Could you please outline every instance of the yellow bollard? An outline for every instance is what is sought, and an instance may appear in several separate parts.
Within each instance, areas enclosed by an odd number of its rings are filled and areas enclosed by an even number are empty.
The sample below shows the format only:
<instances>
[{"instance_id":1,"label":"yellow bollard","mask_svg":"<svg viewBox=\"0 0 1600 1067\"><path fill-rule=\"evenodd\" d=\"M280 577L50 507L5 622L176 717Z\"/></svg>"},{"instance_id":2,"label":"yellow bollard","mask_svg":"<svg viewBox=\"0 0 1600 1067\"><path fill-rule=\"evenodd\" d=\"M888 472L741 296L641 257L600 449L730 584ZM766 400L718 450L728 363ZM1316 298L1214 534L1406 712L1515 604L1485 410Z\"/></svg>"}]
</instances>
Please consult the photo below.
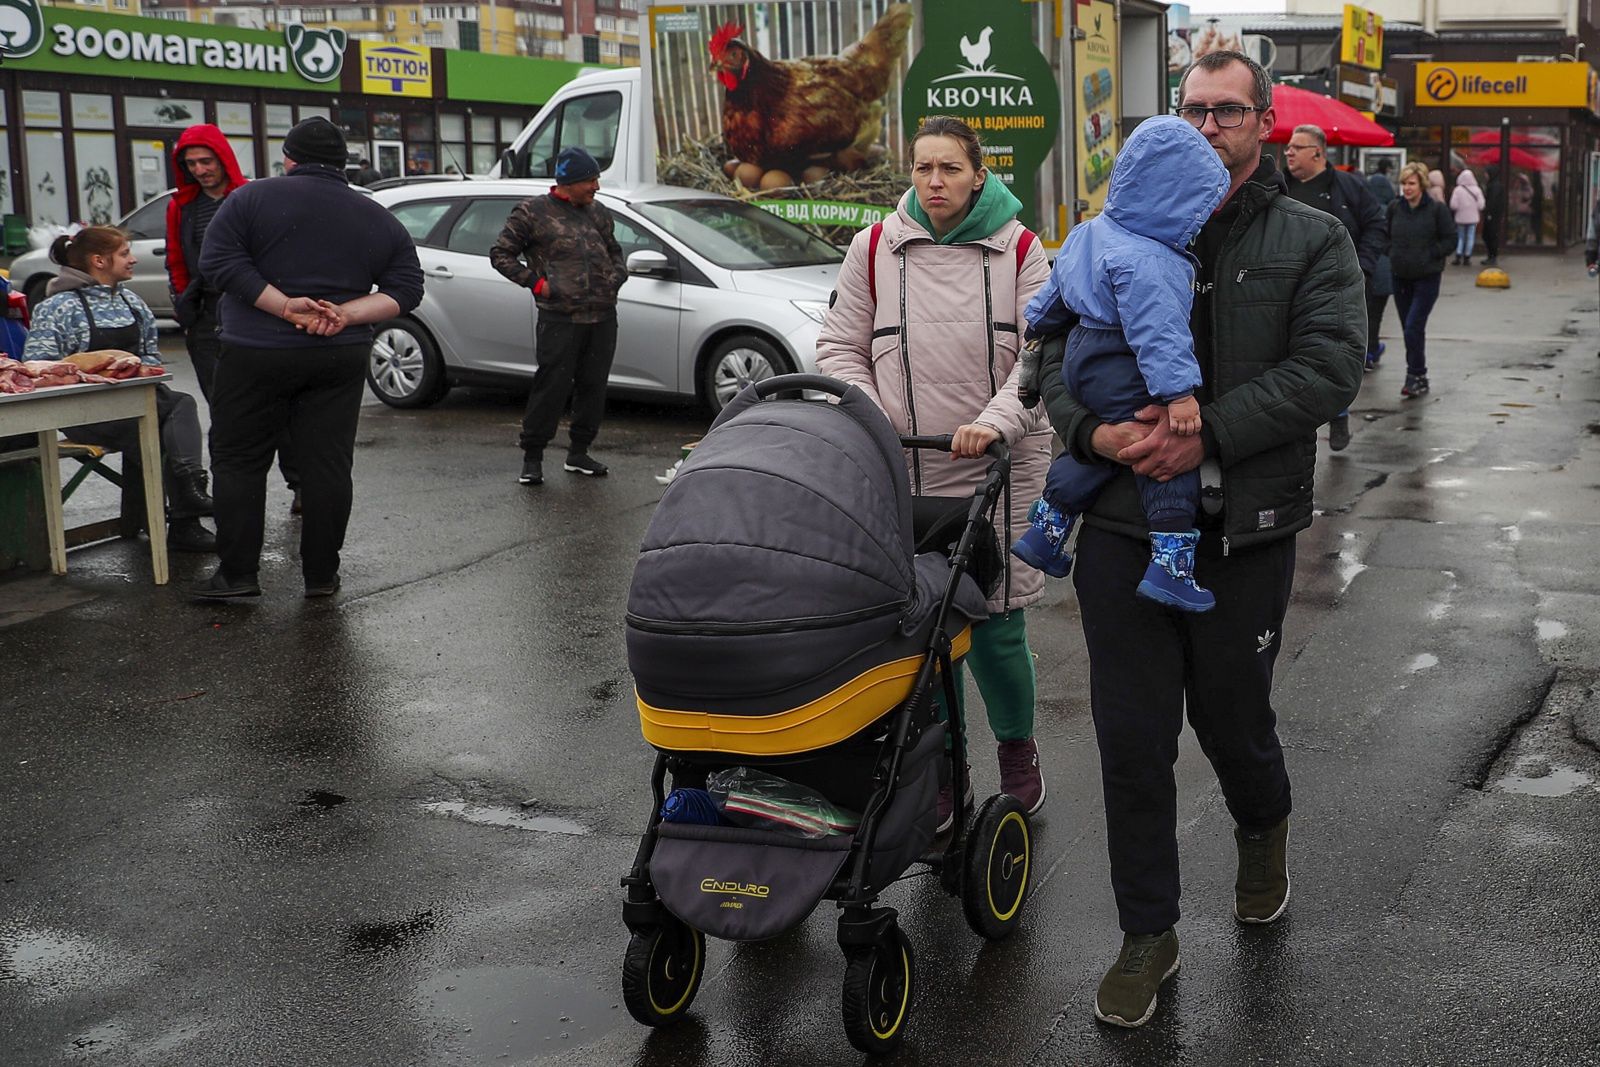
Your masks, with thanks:
<instances>
[{"instance_id":1,"label":"yellow bollard","mask_svg":"<svg viewBox=\"0 0 1600 1067\"><path fill-rule=\"evenodd\" d=\"M1509 275L1503 270L1498 268L1486 268L1477 275L1476 282L1477 287L1506 289L1510 287Z\"/></svg>"}]
</instances>

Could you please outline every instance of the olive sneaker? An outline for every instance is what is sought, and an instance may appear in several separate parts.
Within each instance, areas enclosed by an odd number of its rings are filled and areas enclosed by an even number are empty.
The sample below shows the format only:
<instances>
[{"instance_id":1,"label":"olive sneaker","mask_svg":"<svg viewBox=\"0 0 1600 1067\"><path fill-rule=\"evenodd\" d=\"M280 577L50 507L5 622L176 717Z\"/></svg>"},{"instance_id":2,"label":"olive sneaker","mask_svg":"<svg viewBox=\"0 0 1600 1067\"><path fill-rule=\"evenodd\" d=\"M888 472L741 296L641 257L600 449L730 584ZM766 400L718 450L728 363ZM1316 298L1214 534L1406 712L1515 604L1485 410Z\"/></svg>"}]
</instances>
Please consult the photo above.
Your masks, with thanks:
<instances>
[{"instance_id":1,"label":"olive sneaker","mask_svg":"<svg viewBox=\"0 0 1600 1067\"><path fill-rule=\"evenodd\" d=\"M1254 924L1271 923L1280 918L1286 909L1290 894L1291 884L1286 860L1287 818L1272 828L1257 832L1249 832L1237 827L1234 832L1238 851L1235 915L1240 922Z\"/></svg>"},{"instance_id":2,"label":"olive sneaker","mask_svg":"<svg viewBox=\"0 0 1600 1067\"><path fill-rule=\"evenodd\" d=\"M1130 1028L1141 1027L1151 1018L1157 1005L1157 995L1160 985L1179 970L1179 948L1175 930L1169 928L1157 934L1126 934L1119 958L1101 982L1095 999L1094 1014L1098 1020L1113 1025Z\"/></svg>"}]
</instances>

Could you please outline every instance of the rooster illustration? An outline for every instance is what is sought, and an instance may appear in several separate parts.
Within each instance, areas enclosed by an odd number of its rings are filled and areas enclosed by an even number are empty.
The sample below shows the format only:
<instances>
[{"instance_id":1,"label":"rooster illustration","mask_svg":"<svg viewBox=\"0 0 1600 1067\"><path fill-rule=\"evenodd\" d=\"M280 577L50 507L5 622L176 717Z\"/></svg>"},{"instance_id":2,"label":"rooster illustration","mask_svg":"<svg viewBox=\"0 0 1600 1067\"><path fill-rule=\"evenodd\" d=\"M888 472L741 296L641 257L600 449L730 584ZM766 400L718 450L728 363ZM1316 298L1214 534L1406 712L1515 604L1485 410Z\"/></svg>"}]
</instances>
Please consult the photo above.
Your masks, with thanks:
<instances>
[{"instance_id":1,"label":"rooster illustration","mask_svg":"<svg viewBox=\"0 0 1600 1067\"><path fill-rule=\"evenodd\" d=\"M967 62L969 70L976 72L985 71L991 47L990 38L993 32L993 27L985 26L979 35L977 42L971 42L966 36L962 36L959 46L962 53Z\"/></svg>"},{"instance_id":2,"label":"rooster illustration","mask_svg":"<svg viewBox=\"0 0 1600 1067\"><path fill-rule=\"evenodd\" d=\"M728 149L737 160L766 169L797 173L810 161L829 158L843 150L864 149L880 135L884 102L893 70L904 53L912 15L910 4L895 2L855 45L837 57L813 57L790 60L769 60L741 39L743 27L731 22L717 30L708 44L715 74L727 91L722 112L723 135Z\"/></svg>"}]
</instances>

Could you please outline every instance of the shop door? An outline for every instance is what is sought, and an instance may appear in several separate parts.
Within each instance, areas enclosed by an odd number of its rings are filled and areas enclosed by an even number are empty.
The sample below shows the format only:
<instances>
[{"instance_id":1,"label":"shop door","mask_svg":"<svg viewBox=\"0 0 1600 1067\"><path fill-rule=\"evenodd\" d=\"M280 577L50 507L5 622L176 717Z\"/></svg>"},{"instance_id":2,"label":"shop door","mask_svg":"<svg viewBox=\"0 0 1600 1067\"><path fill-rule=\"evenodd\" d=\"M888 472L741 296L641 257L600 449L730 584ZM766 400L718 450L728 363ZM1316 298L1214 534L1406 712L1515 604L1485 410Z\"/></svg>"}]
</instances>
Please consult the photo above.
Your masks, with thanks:
<instances>
[{"instance_id":1,"label":"shop door","mask_svg":"<svg viewBox=\"0 0 1600 1067\"><path fill-rule=\"evenodd\" d=\"M175 186L175 178L171 170L171 154L179 133L172 131L130 129L126 135L131 167L131 184L135 208Z\"/></svg>"},{"instance_id":2,"label":"shop door","mask_svg":"<svg viewBox=\"0 0 1600 1067\"><path fill-rule=\"evenodd\" d=\"M403 144L398 141L376 141L372 141L372 162L383 178L401 177L404 173L404 165Z\"/></svg>"}]
</instances>

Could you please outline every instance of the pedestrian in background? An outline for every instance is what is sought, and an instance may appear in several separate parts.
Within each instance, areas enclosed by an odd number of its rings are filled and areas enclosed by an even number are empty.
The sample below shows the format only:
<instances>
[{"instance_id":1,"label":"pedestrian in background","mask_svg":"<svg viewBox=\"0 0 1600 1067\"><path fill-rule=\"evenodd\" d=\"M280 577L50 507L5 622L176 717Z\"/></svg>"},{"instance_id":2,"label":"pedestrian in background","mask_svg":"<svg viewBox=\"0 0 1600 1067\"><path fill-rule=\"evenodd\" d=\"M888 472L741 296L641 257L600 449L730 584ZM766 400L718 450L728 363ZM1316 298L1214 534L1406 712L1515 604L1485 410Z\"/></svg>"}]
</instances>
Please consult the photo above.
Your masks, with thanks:
<instances>
[{"instance_id":1,"label":"pedestrian in background","mask_svg":"<svg viewBox=\"0 0 1600 1067\"><path fill-rule=\"evenodd\" d=\"M352 179L352 183L364 187L369 187L382 178L381 173L373 166L368 158L362 156L359 161L357 170Z\"/></svg>"},{"instance_id":2,"label":"pedestrian in background","mask_svg":"<svg viewBox=\"0 0 1600 1067\"><path fill-rule=\"evenodd\" d=\"M1427 181L1426 192L1430 198L1440 203L1447 203L1445 176L1440 169L1427 170Z\"/></svg>"},{"instance_id":3,"label":"pedestrian in background","mask_svg":"<svg viewBox=\"0 0 1600 1067\"><path fill-rule=\"evenodd\" d=\"M952 434L949 459L914 451L907 453L908 473L916 496L970 496L985 476L986 464L978 462L991 442L1003 439L1011 450L1011 468L1004 502L994 516L1000 545L1007 546L1027 525L1030 506L1042 490L1050 456L1050 431L1041 409L1024 409L1018 395L1019 332L1028 302L1046 281L1050 269L1043 248L1015 217L1022 205L1003 182L986 170L981 140L966 122L949 116L930 116L910 139L912 188L901 197L894 215L854 235L816 344L818 371L862 388L901 434ZM1046 794L1035 736L1036 678L1024 610L1043 596L1043 574L1009 556L1004 583L987 600L988 619L973 627L970 666L996 740L1001 787L1031 813L1040 810ZM954 824L955 794L946 783L936 797L939 833ZM1130 596L1137 578L1121 591Z\"/></svg>"},{"instance_id":4,"label":"pedestrian in background","mask_svg":"<svg viewBox=\"0 0 1600 1067\"><path fill-rule=\"evenodd\" d=\"M1368 322L1366 360L1374 365L1381 352L1376 333L1388 293L1379 294L1377 276L1388 248L1388 228L1382 205L1368 184L1355 175L1328 166L1325 133L1319 126L1304 124L1296 127L1284 151L1289 177L1286 193L1290 198L1333 215L1342 223L1354 243L1364 280ZM1341 451L1351 442L1348 410L1340 412L1329 424L1330 450Z\"/></svg>"},{"instance_id":5,"label":"pedestrian in background","mask_svg":"<svg viewBox=\"0 0 1600 1067\"><path fill-rule=\"evenodd\" d=\"M1397 194L1389 174L1392 168L1392 161L1385 157L1377 160L1375 170L1367 179L1369 187L1381 205L1385 206L1395 198Z\"/></svg>"},{"instance_id":6,"label":"pedestrian in background","mask_svg":"<svg viewBox=\"0 0 1600 1067\"><path fill-rule=\"evenodd\" d=\"M168 203L166 217L166 265L175 318L184 332L185 345L203 395L209 406L221 343L218 333L219 288L201 273L199 266L205 233L226 195L247 182L229 142L216 125L199 123L184 130L173 149L173 165L178 188ZM300 512L298 482L285 435L278 448L279 467L288 488L296 494L290 511Z\"/></svg>"},{"instance_id":7,"label":"pedestrian in background","mask_svg":"<svg viewBox=\"0 0 1600 1067\"><path fill-rule=\"evenodd\" d=\"M1041 389L1058 435L1080 462L1116 462L1123 467L1082 518L1073 573L1091 673L1091 708L1100 754L1112 884L1124 937L1121 952L1095 992L1094 1013L1102 1022L1136 1028L1153 1017L1160 985L1178 971L1179 868L1175 766L1185 713L1218 779L1234 828L1238 862L1232 912L1242 924L1272 923L1285 914L1291 890L1286 851L1292 794L1270 693L1295 571L1295 535L1312 522L1316 430L1353 399L1360 382L1365 329L1362 275L1350 237L1335 220L1283 196L1284 181L1260 146L1275 124L1270 76L1243 53L1222 50L1197 59L1180 80L1178 115L1201 130L1230 173L1230 194L1190 246L1199 263L1190 326L1203 375L1201 434L1180 437L1150 408L1119 424L1099 420L1063 383L1055 350L1040 369ZM1212 460L1220 470L1220 511L1203 523L1195 577L1216 594L1216 608L1205 614L1176 613L1126 594L1148 563L1147 531L1134 482L1136 474L1169 479Z\"/></svg>"},{"instance_id":8,"label":"pedestrian in background","mask_svg":"<svg viewBox=\"0 0 1600 1067\"><path fill-rule=\"evenodd\" d=\"M1396 309L1401 317L1406 353L1407 375L1400 394L1405 398L1421 397L1430 391L1425 349L1426 322L1438 297L1446 258L1456 247L1456 224L1446 204L1426 194L1429 173L1423 163L1409 162L1401 171L1401 196L1390 205L1389 218L1391 268L1394 276Z\"/></svg>"},{"instance_id":9,"label":"pedestrian in background","mask_svg":"<svg viewBox=\"0 0 1600 1067\"><path fill-rule=\"evenodd\" d=\"M213 398L213 456L220 567L192 593L203 600L260 596L257 574L264 532L265 477L277 441L286 429L301 469L304 511L299 550L307 597L332 596L340 586L340 557L352 504L353 451L366 366L372 343L371 323L389 320L417 306L424 291L420 264L410 235L388 210L350 189L344 171L347 155L343 133L324 117L297 123L283 141L285 175L254 182L232 193L213 219L201 257L201 270L221 288L221 351Z\"/></svg>"},{"instance_id":10,"label":"pedestrian in background","mask_svg":"<svg viewBox=\"0 0 1600 1067\"><path fill-rule=\"evenodd\" d=\"M547 195L530 197L516 206L489 253L494 268L518 286L532 290L537 307L534 353L537 365L519 440L524 455L519 484L543 484L542 453L555 434L570 396L573 406L565 471L591 476L605 476L608 467L589 455L604 415L606 392L617 337L617 293L627 277L623 254L615 236L611 212L595 199L600 186L598 164L584 148L568 147L558 155L554 186Z\"/></svg>"},{"instance_id":11,"label":"pedestrian in background","mask_svg":"<svg viewBox=\"0 0 1600 1067\"><path fill-rule=\"evenodd\" d=\"M1476 239L1476 233L1485 203L1485 197L1470 169L1463 169L1457 178L1456 186L1450 195L1449 205L1457 230L1457 238L1454 265L1470 265Z\"/></svg>"},{"instance_id":12,"label":"pedestrian in background","mask_svg":"<svg viewBox=\"0 0 1600 1067\"><path fill-rule=\"evenodd\" d=\"M1485 204L1481 224L1482 238L1487 254L1482 263L1486 266L1497 266L1500 243L1500 227L1503 219L1504 205L1503 186L1500 180L1498 164L1488 167L1484 187Z\"/></svg>"}]
</instances>

